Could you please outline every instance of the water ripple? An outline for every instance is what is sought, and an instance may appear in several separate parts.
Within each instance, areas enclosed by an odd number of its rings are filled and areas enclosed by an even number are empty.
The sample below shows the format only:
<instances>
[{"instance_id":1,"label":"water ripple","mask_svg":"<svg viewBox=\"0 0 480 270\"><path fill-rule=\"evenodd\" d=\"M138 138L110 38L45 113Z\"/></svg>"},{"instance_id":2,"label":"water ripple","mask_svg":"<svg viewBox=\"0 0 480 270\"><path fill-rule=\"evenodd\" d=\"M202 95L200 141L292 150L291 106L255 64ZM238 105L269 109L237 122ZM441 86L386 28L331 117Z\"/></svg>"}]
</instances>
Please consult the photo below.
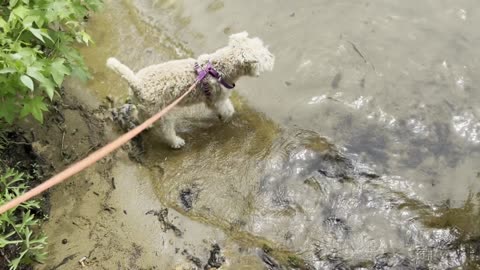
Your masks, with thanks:
<instances>
[{"instance_id":1,"label":"water ripple","mask_svg":"<svg viewBox=\"0 0 480 270\"><path fill-rule=\"evenodd\" d=\"M480 144L480 121L478 121L473 113L469 112L463 112L463 114L453 116L452 121L453 126L458 135L464 138L468 141L475 144Z\"/></svg>"}]
</instances>

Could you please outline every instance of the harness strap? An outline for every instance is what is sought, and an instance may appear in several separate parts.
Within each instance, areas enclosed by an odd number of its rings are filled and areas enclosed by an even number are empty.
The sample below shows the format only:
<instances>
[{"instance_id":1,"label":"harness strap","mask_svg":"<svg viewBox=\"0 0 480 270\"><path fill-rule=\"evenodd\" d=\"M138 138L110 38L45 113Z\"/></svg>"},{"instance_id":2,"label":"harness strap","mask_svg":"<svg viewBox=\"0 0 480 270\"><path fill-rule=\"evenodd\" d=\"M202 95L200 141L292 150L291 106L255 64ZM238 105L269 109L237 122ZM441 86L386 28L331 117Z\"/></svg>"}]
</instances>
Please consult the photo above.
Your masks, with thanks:
<instances>
[{"instance_id":1,"label":"harness strap","mask_svg":"<svg viewBox=\"0 0 480 270\"><path fill-rule=\"evenodd\" d=\"M206 69L202 69L197 62L194 67L198 75L196 79L199 83L200 88L202 89L204 93L208 100L211 96L211 93L210 88L206 82L204 80L209 74L208 70Z\"/></svg>"},{"instance_id":2,"label":"harness strap","mask_svg":"<svg viewBox=\"0 0 480 270\"><path fill-rule=\"evenodd\" d=\"M222 86L228 89L232 89L236 86L235 85L234 83L231 84L227 82L213 66L210 61L209 61L205 67L206 68L201 68L199 64L197 63L196 62L194 67L198 75L197 80L201 82L202 87L205 92L205 86L208 87L204 82L203 84L203 79L207 77L209 75L216 79ZM211 95L209 93L207 96Z\"/></svg>"}]
</instances>

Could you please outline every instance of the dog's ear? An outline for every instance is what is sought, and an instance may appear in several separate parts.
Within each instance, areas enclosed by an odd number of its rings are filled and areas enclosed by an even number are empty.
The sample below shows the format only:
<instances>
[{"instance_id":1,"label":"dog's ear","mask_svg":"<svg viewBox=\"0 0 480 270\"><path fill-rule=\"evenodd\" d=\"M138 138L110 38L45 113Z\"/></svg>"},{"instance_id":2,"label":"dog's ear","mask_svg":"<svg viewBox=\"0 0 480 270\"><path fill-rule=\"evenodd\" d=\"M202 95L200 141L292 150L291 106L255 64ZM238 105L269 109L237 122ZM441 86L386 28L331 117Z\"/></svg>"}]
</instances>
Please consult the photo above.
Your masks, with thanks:
<instances>
[{"instance_id":1,"label":"dog's ear","mask_svg":"<svg viewBox=\"0 0 480 270\"><path fill-rule=\"evenodd\" d=\"M248 32L244 31L242 32L230 35L229 40L229 45L233 45L238 44L247 39L248 39Z\"/></svg>"}]
</instances>

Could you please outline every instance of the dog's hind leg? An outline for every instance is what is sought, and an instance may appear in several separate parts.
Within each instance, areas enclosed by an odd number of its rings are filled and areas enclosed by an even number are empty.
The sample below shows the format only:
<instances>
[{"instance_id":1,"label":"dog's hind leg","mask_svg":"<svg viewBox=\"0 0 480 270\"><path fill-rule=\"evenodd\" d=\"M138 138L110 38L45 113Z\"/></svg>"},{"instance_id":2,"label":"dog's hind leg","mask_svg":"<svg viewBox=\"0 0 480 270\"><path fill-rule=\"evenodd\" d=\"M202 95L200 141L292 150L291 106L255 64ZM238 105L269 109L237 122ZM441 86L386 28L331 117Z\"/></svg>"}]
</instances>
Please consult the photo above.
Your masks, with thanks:
<instances>
[{"instance_id":1,"label":"dog's hind leg","mask_svg":"<svg viewBox=\"0 0 480 270\"><path fill-rule=\"evenodd\" d=\"M176 135L174 118L172 118L167 116L165 117L160 119L160 135L165 142L169 144L172 148L176 149L180 149L181 148L185 145L185 140L180 137Z\"/></svg>"}]
</instances>

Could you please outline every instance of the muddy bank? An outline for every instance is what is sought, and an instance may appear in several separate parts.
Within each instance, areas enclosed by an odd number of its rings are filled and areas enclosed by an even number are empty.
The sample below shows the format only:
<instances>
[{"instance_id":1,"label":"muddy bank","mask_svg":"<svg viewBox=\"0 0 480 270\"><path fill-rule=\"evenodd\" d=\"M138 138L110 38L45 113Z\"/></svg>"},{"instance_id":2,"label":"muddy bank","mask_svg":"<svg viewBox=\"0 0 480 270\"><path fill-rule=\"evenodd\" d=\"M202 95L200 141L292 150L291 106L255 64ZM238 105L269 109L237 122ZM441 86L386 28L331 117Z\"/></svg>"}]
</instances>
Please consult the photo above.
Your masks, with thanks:
<instances>
[{"instance_id":1,"label":"muddy bank","mask_svg":"<svg viewBox=\"0 0 480 270\"><path fill-rule=\"evenodd\" d=\"M225 226L218 226L217 222L198 219L191 215L183 215L199 203L200 186L190 186L175 194L176 200L182 203L182 207L172 207L159 200L152 184L164 181L166 171L162 163L151 159L159 152L148 151L139 157L135 145L128 145L66 182L49 191L50 208L49 217L43 228L49 237L48 258L46 265L38 265L36 269L77 269L81 266L87 269L110 269L114 267L121 269L227 269L264 269L266 258L259 255L259 251L267 250L272 259L287 265L295 264L302 269L305 263L292 252L268 240L248 232L236 233ZM23 128L31 130L28 140L32 142L32 150L49 163L51 173L61 170L76 160L89 154L108 141L118 136L120 131L113 122L107 104L94 109L87 104L80 105L75 97L69 94L64 97L64 102L56 104L54 112L48 115L43 127L34 122L27 122ZM262 141L271 142L276 131L274 126L267 126L264 130L259 129ZM181 158L182 153L164 148L162 160ZM239 105L239 110L245 113L242 121L248 124L259 116L249 113L249 109ZM155 144L164 145L148 133L142 135L143 144ZM204 122L207 136L213 126L219 123ZM202 142L192 140L192 147ZM234 130L234 126L223 125L227 129ZM216 201L214 205L221 206L221 201Z\"/></svg>"},{"instance_id":2,"label":"muddy bank","mask_svg":"<svg viewBox=\"0 0 480 270\"><path fill-rule=\"evenodd\" d=\"M45 265L36 265L36 269L140 269L213 269L228 265L234 269L262 268L262 262L255 254L255 247L250 245L239 245L219 229L188 218L161 203L153 192L152 182L159 181L163 174L163 169L157 165L146 167L130 155L136 149L132 146L127 146L102 160L92 167L49 191L48 200L51 205L43 229L48 236L48 259ZM51 113L47 115L44 125L28 120L22 126L24 131L20 146L27 149L29 154L44 161L47 173L41 175L40 179L59 171L80 158L84 157L120 134L112 121L107 105L94 108L88 104L80 104L77 98L70 94L66 94L62 102L56 103ZM16 154L24 163L29 161L17 153Z\"/></svg>"}]
</instances>

